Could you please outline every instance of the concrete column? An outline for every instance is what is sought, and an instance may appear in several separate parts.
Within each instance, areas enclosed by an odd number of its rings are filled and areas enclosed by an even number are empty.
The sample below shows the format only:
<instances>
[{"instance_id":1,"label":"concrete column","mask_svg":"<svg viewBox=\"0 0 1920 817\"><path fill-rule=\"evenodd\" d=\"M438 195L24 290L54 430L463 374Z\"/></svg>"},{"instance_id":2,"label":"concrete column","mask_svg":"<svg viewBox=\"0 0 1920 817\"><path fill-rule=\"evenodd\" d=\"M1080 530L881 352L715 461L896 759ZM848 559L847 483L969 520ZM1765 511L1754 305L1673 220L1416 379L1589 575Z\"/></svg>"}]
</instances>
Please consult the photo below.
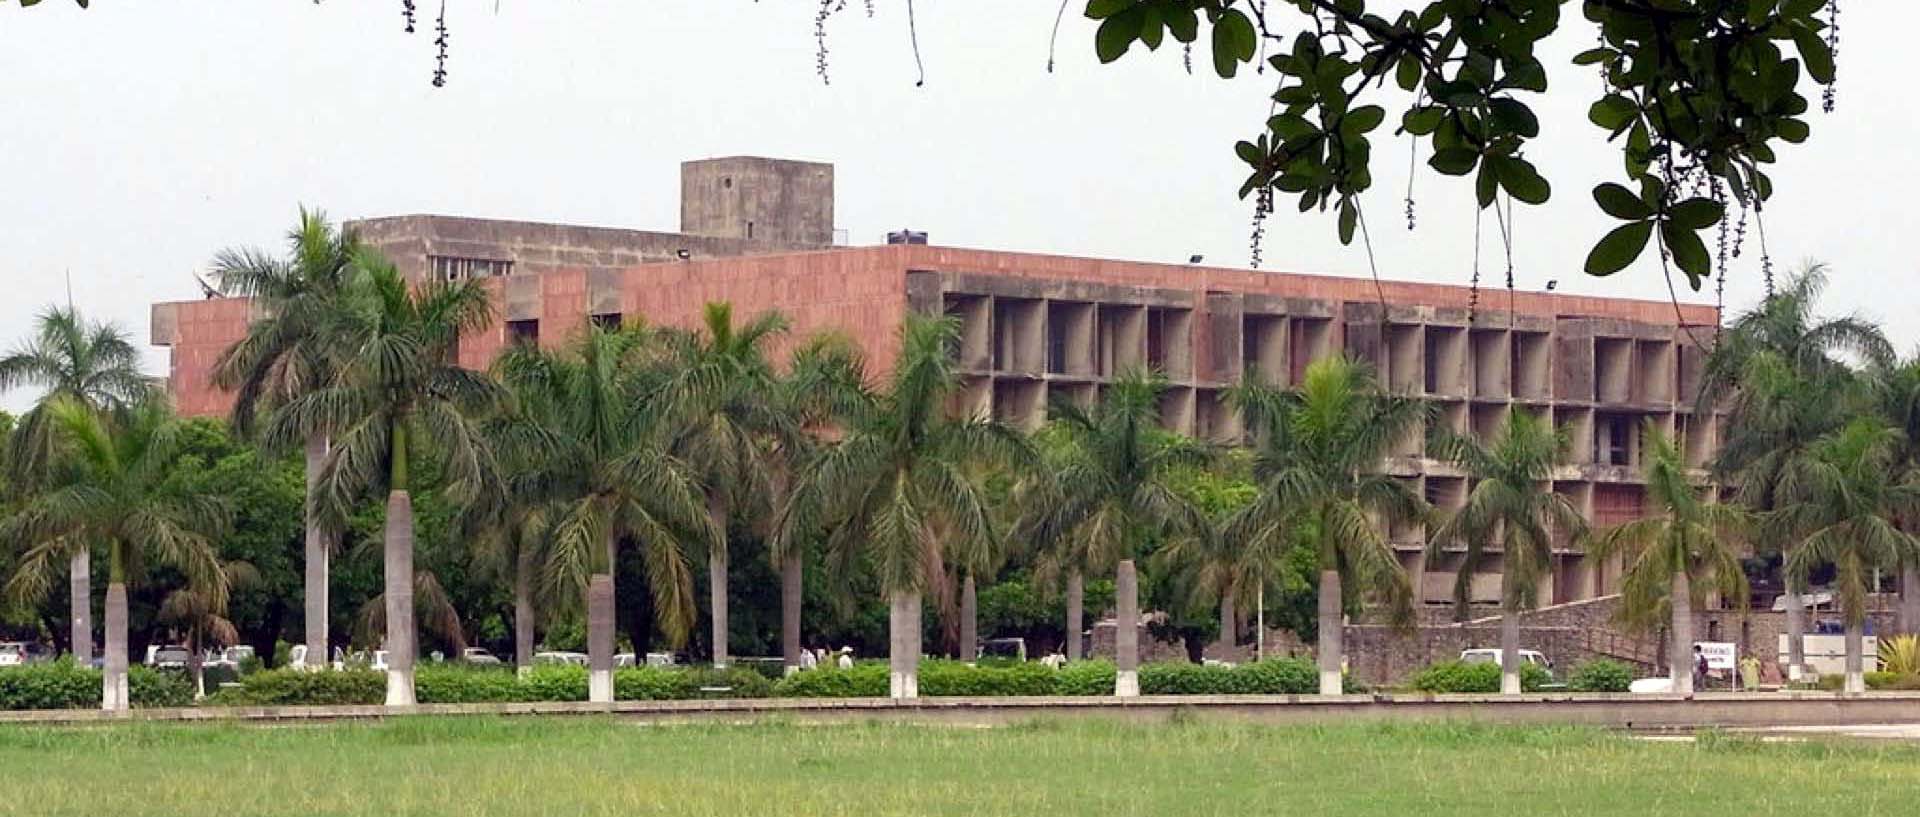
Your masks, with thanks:
<instances>
[{"instance_id":1,"label":"concrete column","mask_svg":"<svg viewBox=\"0 0 1920 817\"><path fill-rule=\"evenodd\" d=\"M1132 697L1140 694L1138 679L1139 619L1137 575L1133 559L1120 561L1116 573L1116 697Z\"/></svg>"}]
</instances>

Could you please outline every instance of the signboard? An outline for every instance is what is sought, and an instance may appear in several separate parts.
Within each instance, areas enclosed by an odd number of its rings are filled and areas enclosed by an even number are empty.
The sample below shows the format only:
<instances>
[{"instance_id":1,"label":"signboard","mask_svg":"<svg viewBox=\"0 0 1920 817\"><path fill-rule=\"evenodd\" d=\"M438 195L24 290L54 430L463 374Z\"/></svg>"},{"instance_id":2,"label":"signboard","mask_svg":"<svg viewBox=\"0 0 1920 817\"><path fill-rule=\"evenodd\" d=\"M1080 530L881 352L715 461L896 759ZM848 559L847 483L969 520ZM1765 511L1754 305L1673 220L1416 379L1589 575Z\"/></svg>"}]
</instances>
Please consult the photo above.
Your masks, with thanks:
<instances>
[{"instance_id":1,"label":"signboard","mask_svg":"<svg viewBox=\"0 0 1920 817\"><path fill-rule=\"evenodd\" d=\"M1707 660L1709 670L1734 670L1737 666L1737 645L1733 643L1717 642L1695 642L1695 647Z\"/></svg>"}]
</instances>

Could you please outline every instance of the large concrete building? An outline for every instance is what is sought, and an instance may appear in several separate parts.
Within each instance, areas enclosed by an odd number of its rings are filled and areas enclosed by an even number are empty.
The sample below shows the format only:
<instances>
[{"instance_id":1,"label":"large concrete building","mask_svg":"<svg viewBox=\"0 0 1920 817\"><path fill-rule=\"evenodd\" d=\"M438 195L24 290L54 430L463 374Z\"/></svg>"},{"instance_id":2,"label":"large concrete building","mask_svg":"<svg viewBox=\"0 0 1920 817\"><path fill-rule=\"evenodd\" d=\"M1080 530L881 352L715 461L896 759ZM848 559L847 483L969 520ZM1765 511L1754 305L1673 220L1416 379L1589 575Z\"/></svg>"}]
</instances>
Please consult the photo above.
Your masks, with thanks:
<instances>
[{"instance_id":1,"label":"large concrete building","mask_svg":"<svg viewBox=\"0 0 1920 817\"><path fill-rule=\"evenodd\" d=\"M372 219L355 225L413 276L482 277L497 296L498 322L461 342L461 363L482 368L509 342L557 343L590 321L690 325L706 302L729 301L743 314L778 308L793 318L796 339L814 331L844 331L866 348L876 369L888 367L898 350L897 327L906 312L953 315L963 328L959 359L967 380L954 408L1033 428L1043 421L1049 399L1092 401L1110 378L1132 367L1152 366L1170 379L1161 412L1168 428L1228 441L1241 433L1223 390L1244 375L1282 386L1296 382L1310 360L1345 353L1373 363L1388 389L1433 403L1435 424L1487 439L1510 411L1525 411L1553 422L1573 440L1571 461L1550 482L1599 525L1640 517L1644 493L1637 470L1645 421L1680 439L1689 466L1704 467L1716 443L1721 419L1692 408L1705 341L1720 318L1713 307L1535 292L1489 295L1474 309L1466 287L1015 253L915 245L834 247L831 166L760 159L721 159L684 165L681 233L657 233L425 216ZM220 413L230 399L208 383L209 366L244 330L251 307L237 298L155 305L153 343L172 347L171 389L183 412ZM1461 470L1428 456L1422 433L1402 441L1384 468L1442 508L1461 505L1470 486ZM1582 600L1617 590L1617 568L1589 559L1575 542L1561 542L1541 588L1542 603ZM1460 563L1457 553L1427 560L1421 529L1405 525L1390 532L1425 601L1447 602ZM1498 560L1473 579L1477 600L1497 599Z\"/></svg>"}]
</instances>

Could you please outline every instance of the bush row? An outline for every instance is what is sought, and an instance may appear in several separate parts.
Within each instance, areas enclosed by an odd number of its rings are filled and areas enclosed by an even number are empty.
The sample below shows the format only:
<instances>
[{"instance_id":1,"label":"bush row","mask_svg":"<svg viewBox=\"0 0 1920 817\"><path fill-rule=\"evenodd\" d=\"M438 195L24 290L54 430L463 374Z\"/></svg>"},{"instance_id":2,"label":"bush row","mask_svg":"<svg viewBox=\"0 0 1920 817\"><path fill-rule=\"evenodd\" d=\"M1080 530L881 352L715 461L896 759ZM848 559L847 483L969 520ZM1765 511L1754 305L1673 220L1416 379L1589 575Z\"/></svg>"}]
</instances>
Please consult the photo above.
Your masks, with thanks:
<instances>
[{"instance_id":1,"label":"bush row","mask_svg":"<svg viewBox=\"0 0 1920 817\"><path fill-rule=\"evenodd\" d=\"M12 667L0 671L0 710L97 708L101 704L102 675L99 670L77 666L68 659L55 662ZM144 667L130 667L129 688L131 703L135 708L188 706L192 700L191 681L181 672L160 672Z\"/></svg>"},{"instance_id":2,"label":"bush row","mask_svg":"<svg viewBox=\"0 0 1920 817\"><path fill-rule=\"evenodd\" d=\"M918 681L920 694L931 697L1070 696L1100 696L1113 694L1116 670L1109 661L1080 661L1056 670L1036 663L970 667L954 661L929 661L922 664ZM1312 694L1318 691L1318 673L1313 663L1303 659L1276 659L1230 667L1161 662L1142 666L1138 677L1143 695ZM826 669L800 673L784 679L775 686L775 694L784 697L876 697L888 694L888 671L885 664L872 662L847 669Z\"/></svg>"},{"instance_id":3,"label":"bush row","mask_svg":"<svg viewBox=\"0 0 1920 817\"><path fill-rule=\"evenodd\" d=\"M1908 675L1890 672L1871 671L1864 673L1864 679L1869 690L1894 690L1907 691L1920 690L1920 675ZM1816 686L1822 690L1837 691L1844 687L1844 675L1840 674L1821 675Z\"/></svg>"},{"instance_id":4,"label":"bush row","mask_svg":"<svg viewBox=\"0 0 1920 817\"><path fill-rule=\"evenodd\" d=\"M1432 693L1477 693L1492 694L1500 692L1502 668L1497 664L1488 662L1471 663L1455 660L1435 663L1414 674L1411 685L1415 690ZM1522 691L1536 691L1552 681L1549 671L1535 665L1522 663L1521 668Z\"/></svg>"},{"instance_id":5,"label":"bush row","mask_svg":"<svg viewBox=\"0 0 1920 817\"><path fill-rule=\"evenodd\" d=\"M509 670L426 665L416 668L415 689L419 703L474 703L584 701L588 696L588 670L579 666L549 665L532 668L524 677ZM282 669L245 675L237 688L224 689L207 699L210 705L254 705L265 706L379 704L385 700L385 674L369 670L350 670L335 672L305 672ZM719 697L770 697L775 685L753 669L666 669L650 668L624 668L615 672L615 698L622 700L670 700Z\"/></svg>"},{"instance_id":6,"label":"bush row","mask_svg":"<svg viewBox=\"0 0 1920 817\"><path fill-rule=\"evenodd\" d=\"M1633 679L1633 670L1623 663L1606 659L1595 659L1583 664L1575 669L1569 679L1568 686L1570 690L1580 692L1627 692Z\"/></svg>"}]
</instances>

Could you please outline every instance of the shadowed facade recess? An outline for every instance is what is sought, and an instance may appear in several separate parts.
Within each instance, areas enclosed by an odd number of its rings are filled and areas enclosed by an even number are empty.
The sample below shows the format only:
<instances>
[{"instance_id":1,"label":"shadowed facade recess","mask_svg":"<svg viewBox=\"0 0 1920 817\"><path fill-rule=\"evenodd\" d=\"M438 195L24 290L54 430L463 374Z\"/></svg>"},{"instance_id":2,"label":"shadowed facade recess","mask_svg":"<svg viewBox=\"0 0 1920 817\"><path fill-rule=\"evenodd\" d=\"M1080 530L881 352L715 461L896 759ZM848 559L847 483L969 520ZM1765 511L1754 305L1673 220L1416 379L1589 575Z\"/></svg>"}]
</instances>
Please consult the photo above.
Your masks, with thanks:
<instances>
[{"instance_id":1,"label":"shadowed facade recess","mask_svg":"<svg viewBox=\"0 0 1920 817\"><path fill-rule=\"evenodd\" d=\"M350 223L410 276L482 277L496 298L496 323L460 341L460 363L482 369L510 343L557 344L588 322L694 326L705 302L730 301L739 315L779 308L795 323L787 345L823 329L844 332L866 349L875 372L889 368L898 350L897 328L907 312L950 315L961 324L960 362L967 380L953 407L1035 429L1052 399L1092 403L1109 380L1132 367L1153 367L1171 381L1160 408L1167 428L1204 438L1235 441L1243 431L1223 395L1243 375L1283 386L1297 382L1312 359L1344 353L1371 363L1388 389L1433 403L1433 424L1490 440L1509 412L1526 411L1564 428L1573 445L1549 487L1570 497L1594 525L1611 525L1641 517L1645 497L1638 470L1645 420L1679 440L1689 468L1703 469L1718 443L1723 416L1694 412L1693 399L1719 312L1713 306L1528 292L1485 291L1475 310L1467 287L1162 264L914 245L836 248L831 165L733 157L683 164L681 233L667 233L435 216L379 218ZM172 348L169 389L184 414L219 414L232 400L209 383L212 364L244 331L252 309L242 298L155 304L152 343ZM1383 467L1442 509L1463 505L1470 487L1464 471L1427 455L1424 430L1403 440ZM1590 560L1576 542L1561 541L1540 587L1541 604L1577 601L1619 591L1619 565ZM1425 530L1404 525L1389 532L1424 602L1449 603L1461 554L1424 555ZM1473 579L1475 601L1497 602L1500 565L1495 555Z\"/></svg>"}]
</instances>

